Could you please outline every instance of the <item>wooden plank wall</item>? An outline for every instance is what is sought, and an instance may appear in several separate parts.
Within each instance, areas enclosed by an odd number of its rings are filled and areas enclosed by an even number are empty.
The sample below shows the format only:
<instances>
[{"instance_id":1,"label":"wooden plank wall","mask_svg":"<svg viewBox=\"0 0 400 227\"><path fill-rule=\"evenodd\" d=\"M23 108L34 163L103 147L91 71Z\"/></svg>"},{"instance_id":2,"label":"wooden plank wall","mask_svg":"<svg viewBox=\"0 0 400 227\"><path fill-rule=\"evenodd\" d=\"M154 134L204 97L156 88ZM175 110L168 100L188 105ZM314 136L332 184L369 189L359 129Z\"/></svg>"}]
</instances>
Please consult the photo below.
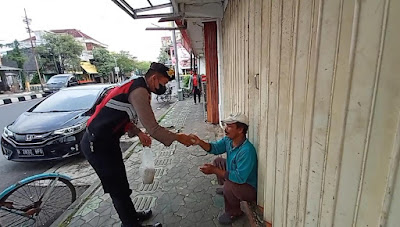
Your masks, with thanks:
<instances>
[{"instance_id":1,"label":"wooden plank wall","mask_svg":"<svg viewBox=\"0 0 400 227\"><path fill-rule=\"evenodd\" d=\"M241 111L250 119L249 139L257 146L259 166L258 204L264 207L264 219L276 226L397 226L400 221L400 175L398 171L400 152L400 42L400 13L400 1L390 0L356 0L352 1L338 0L327 1L321 0L230 0L226 9L222 23L223 88L224 96L222 105L224 114Z\"/></svg>"}]
</instances>

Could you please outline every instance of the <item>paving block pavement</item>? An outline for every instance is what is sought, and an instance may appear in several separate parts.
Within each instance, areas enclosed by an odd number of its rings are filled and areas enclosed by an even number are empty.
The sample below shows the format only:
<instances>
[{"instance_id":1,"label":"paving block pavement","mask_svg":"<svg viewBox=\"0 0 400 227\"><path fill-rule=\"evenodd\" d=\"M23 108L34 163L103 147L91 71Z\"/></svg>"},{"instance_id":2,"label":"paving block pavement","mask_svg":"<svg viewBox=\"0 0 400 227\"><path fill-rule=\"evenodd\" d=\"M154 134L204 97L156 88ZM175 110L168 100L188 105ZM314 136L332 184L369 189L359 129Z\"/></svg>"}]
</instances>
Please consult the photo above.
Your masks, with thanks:
<instances>
[{"instance_id":1,"label":"paving block pavement","mask_svg":"<svg viewBox=\"0 0 400 227\"><path fill-rule=\"evenodd\" d=\"M219 186L214 175L204 175L198 168L205 163L211 163L217 157L207 153L198 146L186 147L175 141L170 147L166 147L153 139L152 149L156 156L155 164L156 172L155 179L152 184L143 184L139 172L139 167L141 163L142 147L138 144L133 149L130 156L124 161L130 186L133 191L131 197L137 210L143 210L151 208L153 212L153 216L147 223L161 222L164 227L191 226L213 227L220 226L217 219L224 209L224 197L215 193L215 189ZM104 194L102 187L98 186L91 194L89 193L74 206L74 210L58 219L52 226L94 226L120 226L121 224L108 194ZM213 141L223 136L222 131L218 126L205 123L204 114L204 109L202 105L194 105L191 99L178 102L162 119L160 124L173 130L189 133L194 133L206 141ZM234 222L231 226L250 226L248 219L244 216Z\"/></svg>"}]
</instances>

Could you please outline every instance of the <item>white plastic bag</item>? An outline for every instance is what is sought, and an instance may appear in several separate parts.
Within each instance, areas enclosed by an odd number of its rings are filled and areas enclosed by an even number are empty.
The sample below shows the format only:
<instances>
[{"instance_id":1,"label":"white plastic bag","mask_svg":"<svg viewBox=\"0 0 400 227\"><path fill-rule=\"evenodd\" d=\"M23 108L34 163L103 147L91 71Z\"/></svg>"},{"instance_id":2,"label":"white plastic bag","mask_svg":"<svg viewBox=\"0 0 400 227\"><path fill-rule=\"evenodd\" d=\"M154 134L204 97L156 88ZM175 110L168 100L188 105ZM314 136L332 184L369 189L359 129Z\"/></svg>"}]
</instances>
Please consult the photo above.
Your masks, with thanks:
<instances>
[{"instance_id":1,"label":"white plastic bag","mask_svg":"<svg viewBox=\"0 0 400 227\"><path fill-rule=\"evenodd\" d=\"M153 183L154 178L155 174L155 155L151 150L150 148L146 147L143 149L142 158L142 162L139 169L139 172L142 178L144 184L149 184Z\"/></svg>"}]
</instances>

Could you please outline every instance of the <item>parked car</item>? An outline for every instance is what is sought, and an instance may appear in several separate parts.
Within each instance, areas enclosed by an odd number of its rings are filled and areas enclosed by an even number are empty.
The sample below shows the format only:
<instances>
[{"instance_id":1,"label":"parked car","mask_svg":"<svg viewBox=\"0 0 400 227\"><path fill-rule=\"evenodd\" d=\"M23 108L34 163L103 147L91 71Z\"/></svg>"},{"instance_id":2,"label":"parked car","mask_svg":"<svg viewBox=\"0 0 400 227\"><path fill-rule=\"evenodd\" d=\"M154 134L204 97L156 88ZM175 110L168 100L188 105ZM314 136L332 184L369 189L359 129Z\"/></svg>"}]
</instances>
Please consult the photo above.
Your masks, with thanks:
<instances>
[{"instance_id":1,"label":"parked car","mask_svg":"<svg viewBox=\"0 0 400 227\"><path fill-rule=\"evenodd\" d=\"M51 77L44 86L44 92L48 94L56 92L60 90L61 88L75 86L79 84L78 80L76 78L73 74L59 74Z\"/></svg>"},{"instance_id":2,"label":"parked car","mask_svg":"<svg viewBox=\"0 0 400 227\"><path fill-rule=\"evenodd\" d=\"M18 161L35 161L61 159L81 153L79 144L85 130L87 121L94 112L97 104L101 102L105 95L113 86L109 84L100 84L98 85L85 85L62 89L58 92L48 97L22 114L11 124L5 127L1 139L2 154L9 160Z\"/></svg>"}]
</instances>

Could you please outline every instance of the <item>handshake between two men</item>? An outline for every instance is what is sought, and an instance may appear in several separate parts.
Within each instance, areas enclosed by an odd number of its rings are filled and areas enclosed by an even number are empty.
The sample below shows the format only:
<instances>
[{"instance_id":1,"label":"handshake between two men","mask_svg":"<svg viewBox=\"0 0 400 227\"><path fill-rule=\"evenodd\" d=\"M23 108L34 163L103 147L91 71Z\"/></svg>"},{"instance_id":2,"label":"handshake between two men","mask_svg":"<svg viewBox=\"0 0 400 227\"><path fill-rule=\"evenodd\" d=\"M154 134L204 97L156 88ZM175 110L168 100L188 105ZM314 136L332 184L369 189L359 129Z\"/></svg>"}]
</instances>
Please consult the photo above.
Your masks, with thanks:
<instances>
[{"instance_id":1,"label":"handshake between two men","mask_svg":"<svg viewBox=\"0 0 400 227\"><path fill-rule=\"evenodd\" d=\"M188 135L188 134L181 133L177 133L176 136L176 141L177 141L187 147L194 145L200 145L201 141L196 135L192 134ZM151 137L148 134L141 131L139 131L136 135L137 135L140 141L144 147L151 147L152 141ZM131 137L136 136L134 135L130 135L128 132L129 137Z\"/></svg>"},{"instance_id":2,"label":"handshake between two men","mask_svg":"<svg viewBox=\"0 0 400 227\"><path fill-rule=\"evenodd\" d=\"M210 151L211 147L210 143L208 143L203 140L202 140L197 136L193 134L191 134L177 133L177 137L176 140L187 147L195 145L199 145L201 147L206 151ZM200 172L201 171L205 174L218 174L216 175L222 177L225 171L222 170L211 164L204 164L204 165L200 167ZM151 147L152 140L150 136L144 132L140 132L136 135L138 136L140 141L144 147Z\"/></svg>"}]
</instances>

